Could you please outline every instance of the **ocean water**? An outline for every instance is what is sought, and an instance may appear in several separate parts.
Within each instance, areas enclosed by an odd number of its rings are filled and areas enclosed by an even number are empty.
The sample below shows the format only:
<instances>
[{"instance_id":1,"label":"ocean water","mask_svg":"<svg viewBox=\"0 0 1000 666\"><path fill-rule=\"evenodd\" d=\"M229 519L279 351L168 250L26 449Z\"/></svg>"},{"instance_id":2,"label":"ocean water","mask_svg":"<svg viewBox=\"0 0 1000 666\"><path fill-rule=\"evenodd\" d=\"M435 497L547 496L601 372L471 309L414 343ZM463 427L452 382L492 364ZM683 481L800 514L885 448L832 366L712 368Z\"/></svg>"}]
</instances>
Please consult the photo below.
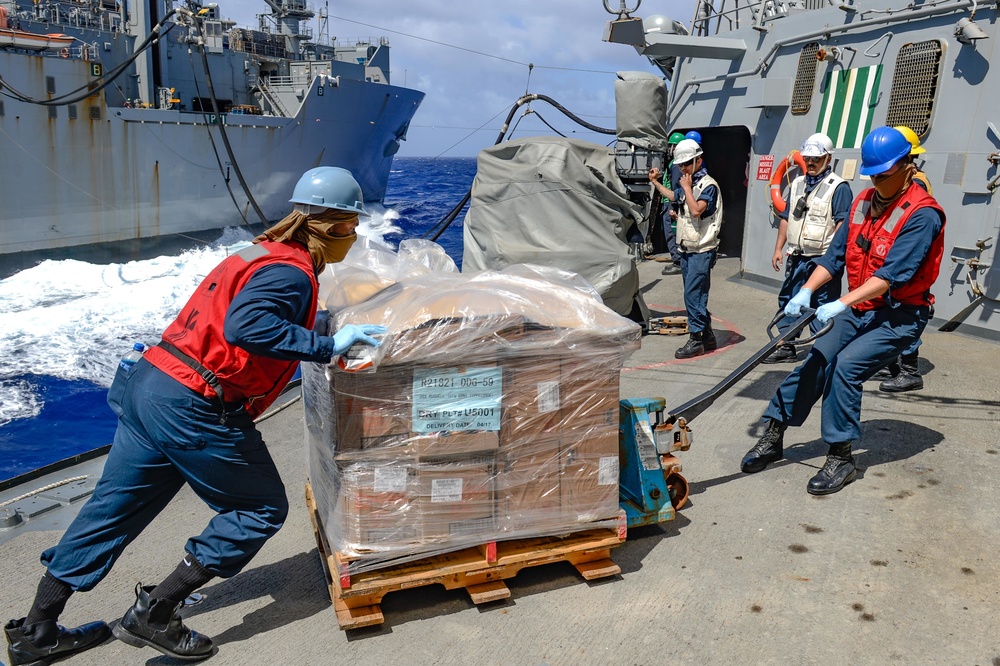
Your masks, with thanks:
<instances>
[{"instance_id":1,"label":"ocean water","mask_svg":"<svg viewBox=\"0 0 1000 666\"><path fill-rule=\"evenodd\" d=\"M76 259L48 260L0 281L0 481L111 443L117 421L104 400L119 359L136 341L154 345L205 274L227 255L248 243L253 236L243 228L221 230L217 241L167 256L121 264L95 264ZM402 239L423 237L463 198L475 175L475 159L396 158L389 180L383 208L374 207L372 217L362 222L359 233L383 240L394 246ZM463 212L436 241L461 266Z\"/></svg>"}]
</instances>

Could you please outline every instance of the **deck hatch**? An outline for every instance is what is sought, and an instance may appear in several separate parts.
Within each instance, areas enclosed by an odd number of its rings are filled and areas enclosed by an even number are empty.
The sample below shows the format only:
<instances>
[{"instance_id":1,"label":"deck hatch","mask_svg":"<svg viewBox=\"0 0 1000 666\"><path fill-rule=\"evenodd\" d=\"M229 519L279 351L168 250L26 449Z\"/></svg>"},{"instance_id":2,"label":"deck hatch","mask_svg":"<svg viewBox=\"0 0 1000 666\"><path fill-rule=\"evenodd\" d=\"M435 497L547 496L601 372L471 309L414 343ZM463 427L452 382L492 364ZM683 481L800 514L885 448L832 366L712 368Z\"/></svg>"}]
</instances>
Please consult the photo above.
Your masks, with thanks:
<instances>
[{"instance_id":1,"label":"deck hatch","mask_svg":"<svg viewBox=\"0 0 1000 666\"><path fill-rule=\"evenodd\" d=\"M809 112L811 105L811 100L815 84L817 61L816 55L819 48L818 42L811 42L802 47L799 58L797 71L793 87L791 106L791 114L796 115L802 115Z\"/></svg>"},{"instance_id":2,"label":"deck hatch","mask_svg":"<svg viewBox=\"0 0 1000 666\"><path fill-rule=\"evenodd\" d=\"M940 66L943 50L941 40L929 40L902 45L898 54L891 89L886 121L886 125L893 126L903 125L910 127L919 137L924 137L928 131L935 97L938 89Z\"/></svg>"}]
</instances>

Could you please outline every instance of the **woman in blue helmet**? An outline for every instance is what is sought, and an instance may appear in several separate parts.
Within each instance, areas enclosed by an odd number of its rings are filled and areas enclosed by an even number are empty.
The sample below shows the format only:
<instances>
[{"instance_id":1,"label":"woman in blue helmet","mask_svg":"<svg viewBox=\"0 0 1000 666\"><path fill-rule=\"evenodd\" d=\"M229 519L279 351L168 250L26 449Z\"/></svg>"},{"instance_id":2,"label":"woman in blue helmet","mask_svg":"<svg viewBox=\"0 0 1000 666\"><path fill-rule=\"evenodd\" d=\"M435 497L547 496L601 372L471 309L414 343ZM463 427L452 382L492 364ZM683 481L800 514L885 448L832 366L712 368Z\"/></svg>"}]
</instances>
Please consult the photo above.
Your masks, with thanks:
<instances>
[{"instance_id":1,"label":"woman in blue helmet","mask_svg":"<svg viewBox=\"0 0 1000 666\"><path fill-rule=\"evenodd\" d=\"M281 527L289 509L284 487L253 419L275 399L300 361L328 362L357 342L378 345L371 335L385 331L381 326L345 326L329 337L312 331L317 311L317 276L327 263L341 261L356 238L357 216L365 214L361 189L347 170L323 166L306 172L293 190L294 211L255 240L253 245L225 259L208 275L158 344L129 369L119 368L107 400L119 418L118 429L101 478L93 494L56 546L43 552L41 559L46 568L28 616L6 624L10 665L47 664L98 645L112 634L106 622L95 622L70 630L55 623L73 592L90 590L108 574L117 558L186 484L217 513L200 534L189 539L181 563L157 586L136 587L136 601L113 630L116 637L129 645L151 647L181 660L205 659L215 651L211 639L185 627L177 613L182 600L215 576L230 577L239 572Z\"/></svg>"},{"instance_id":2,"label":"woman in blue helmet","mask_svg":"<svg viewBox=\"0 0 1000 666\"><path fill-rule=\"evenodd\" d=\"M813 293L831 280L839 280L846 271L849 293L816 309L819 322L835 321L831 331L815 343L804 362L783 381L763 415L766 429L759 441L744 457L740 466L745 473L756 473L783 457L783 435L786 427L802 425L815 402L822 397L822 438L830 448L824 466L809 482L806 491L817 496L837 492L856 477L855 461L851 453L852 442L860 437L862 383L917 340L926 325L933 299L930 289L937 278L944 249L945 215L937 201L913 181L914 168L909 159L911 144L896 128L878 127L863 140L861 174L870 176L873 184L855 199L847 224L841 224L825 254L820 258L805 284L785 306L785 315L796 318L809 304Z\"/></svg>"}]
</instances>

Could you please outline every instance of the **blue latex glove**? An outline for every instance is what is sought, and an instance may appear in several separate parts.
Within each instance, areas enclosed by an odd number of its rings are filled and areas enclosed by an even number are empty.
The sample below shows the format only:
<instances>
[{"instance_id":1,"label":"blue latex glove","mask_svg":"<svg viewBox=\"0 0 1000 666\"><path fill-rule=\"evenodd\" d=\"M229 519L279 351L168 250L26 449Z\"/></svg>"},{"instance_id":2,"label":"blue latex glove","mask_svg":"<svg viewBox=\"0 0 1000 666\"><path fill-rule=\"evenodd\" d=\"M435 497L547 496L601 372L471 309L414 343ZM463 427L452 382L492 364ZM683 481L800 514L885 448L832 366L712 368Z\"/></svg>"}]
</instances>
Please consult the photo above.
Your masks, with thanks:
<instances>
[{"instance_id":1,"label":"blue latex glove","mask_svg":"<svg viewBox=\"0 0 1000 666\"><path fill-rule=\"evenodd\" d=\"M816 311L816 319L822 324L847 311L848 307L839 300L837 300L821 305Z\"/></svg>"},{"instance_id":2,"label":"blue latex glove","mask_svg":"<svg viewBox=\"0 0 1000 666\"><path fill-rule=\"evenodd\" d=\"M798 291L786 305L784 309L784 315L791 317L797 317L801 315L801 309L804 307L809 307L811 302L812 290L804 287Z\"/></svg>"},{"instance_id":3,"label":"blue latex glove","mask_svg":"<svg viewBox=\"0 0 1000 666\"><path fill-rule=\"evenodd\" d=\"M385 326L377 325L359 325L347 324L338 330L333 337L334 343L334 355L339 355L345 353L351 346L357 342L361 342L375 347L379 346L381 342L370 336L376 334L383 334L387 330Z\"/></svg>"}]
</instances>

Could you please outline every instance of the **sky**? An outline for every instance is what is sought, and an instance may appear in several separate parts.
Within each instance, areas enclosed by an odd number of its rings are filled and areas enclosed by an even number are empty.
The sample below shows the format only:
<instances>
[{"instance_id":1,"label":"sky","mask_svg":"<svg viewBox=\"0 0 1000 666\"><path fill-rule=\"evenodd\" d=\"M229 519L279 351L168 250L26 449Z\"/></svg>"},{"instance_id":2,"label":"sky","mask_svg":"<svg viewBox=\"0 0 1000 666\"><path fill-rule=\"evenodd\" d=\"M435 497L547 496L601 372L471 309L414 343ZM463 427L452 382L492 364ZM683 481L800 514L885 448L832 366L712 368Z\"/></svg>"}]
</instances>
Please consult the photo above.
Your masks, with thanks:
<instances>
[{"instance_id":1,"label":"sky","mask_svg":"<svg viewBox=\"0 0 1000 666\"><path fill-rule=\"evenodd\" d=\"M427 94L397 155L413 157L469 157L494 144L510 108L525 91L549 96L591 124L614 129L614 83L616 71L659 72L630 46L602 42L605 23L615 17L604 10L603 1L617 11L623 0L367 0L328 2L329 35L344 43L386 37L391 45L391 83L417 89ZM611 137L586 130L545 102L533 102L530 108L536 113L515 116L516 129L511 138L553 134L543 120L565 134L604 145ZM633 16L663 15L690 25L694 0L645 0ZM219 3L222 13L244 25L256 25L254 14L268 12L265 2L225 0ZM324 0L309 0L316 10L327 5ZM320 31L317 18L309 22L318 37ZM641 0L626 0L629 10Z\"/></svg>"}]
</instances>

